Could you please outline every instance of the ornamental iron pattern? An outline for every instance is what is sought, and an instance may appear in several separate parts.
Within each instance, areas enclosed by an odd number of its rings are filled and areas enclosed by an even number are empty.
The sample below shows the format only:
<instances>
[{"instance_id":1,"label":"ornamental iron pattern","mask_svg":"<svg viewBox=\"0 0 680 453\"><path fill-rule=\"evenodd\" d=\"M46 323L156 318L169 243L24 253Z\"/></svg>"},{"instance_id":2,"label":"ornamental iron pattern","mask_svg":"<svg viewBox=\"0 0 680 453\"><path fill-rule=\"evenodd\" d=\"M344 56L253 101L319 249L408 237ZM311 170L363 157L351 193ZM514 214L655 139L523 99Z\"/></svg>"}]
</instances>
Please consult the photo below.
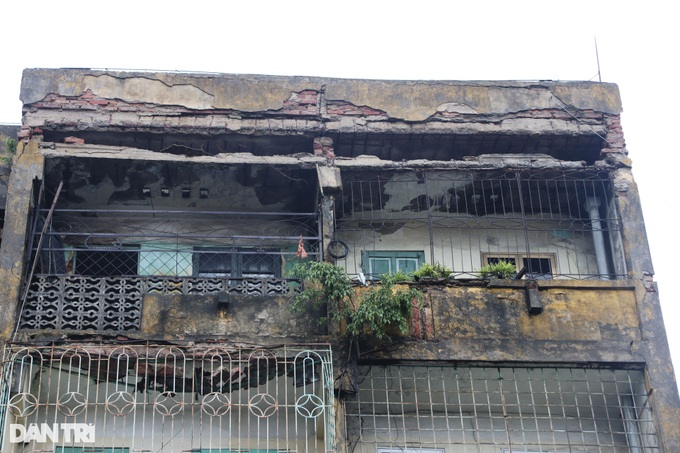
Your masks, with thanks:
<instances>
[{"instance_id":1,"label":"ornamental iron pattern","mask_svg":"<svg viewBox=\"0 0 680 453\"><path fill-rule=\"evenodd\" d=\"M29 427L33 424L76 423L93 424L95 432L95 443L67 441L63 437L54 442L31 442L24 445L25 451L52 451L67 448L119 449L131 452L177 452L184 451L333 452L335 439L332 356L328 345L285 346L266 349L248 349L212 343L169 346L151 344L123 345L83 343L76 345L7 346L3 352L0 421ZM2 451L9 451L9 436L0 439Z\"/></svg>"},{"instance_id":2,"label":"ornamental iron pattern","mask_svg":"<svg viewBox=\"0 0 680 453\"><path fill-rule=\"evenodd\" d=\"M289 295L301 292L301 283L296 280L281 278L192 278L170 277L124 277L36 276L29 288L20 323L21 329L56 329L89 330L107 332L135 331L140 329L143 295L150 293L156 293L164 295L179 294L203 295L224 293L252 296Z\"/></svg>"}]
</instances>

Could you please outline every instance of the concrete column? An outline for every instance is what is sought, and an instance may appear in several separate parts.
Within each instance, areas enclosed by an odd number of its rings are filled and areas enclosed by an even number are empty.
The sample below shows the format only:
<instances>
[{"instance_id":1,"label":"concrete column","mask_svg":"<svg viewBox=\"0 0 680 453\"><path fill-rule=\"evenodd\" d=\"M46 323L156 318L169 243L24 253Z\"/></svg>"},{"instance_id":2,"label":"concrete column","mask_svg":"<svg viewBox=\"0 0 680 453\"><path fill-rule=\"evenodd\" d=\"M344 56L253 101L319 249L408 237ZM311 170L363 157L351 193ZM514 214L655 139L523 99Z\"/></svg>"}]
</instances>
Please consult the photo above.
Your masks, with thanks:
<instances>
[{"instance_id":1,"label":"concrete column","mask_svg":"<svg viewBox=\"0 0 680 453\"><path fill-rule=\"evenodd\" d=\"M680 452L680 401L659 301L658 285L652 280L654 275L637 185L629 168L620 168L613 173L613 185L616 191L616 200L621 218L621 229L629 278L633 280L636 286L636 297L641 335L640 342L631 346L645 364L646 380L653 410L655 425L663 452Z\"/></svg>"},{"instance_id":2,"label":"concrete column","mask_svg":"<svg viewBox=\"0 0 680 453\"><path fill-rule=\"evenodd\" d=\"M321 246L324 260L332 263L335 260L327 254L326 251L335 234L334 209L335 198L334 195L323 195L321 202L321 211L322 233L322 242Z\"/></svg>"},{"instance_id":3,"label":"concrete column","mask_svg":"<svg viewBox=\"0 0 680 453\"><path fill-rule=\"evenodd\" d=\"M23 274L25 268L24 257L26 252L27 236L29 228L29 215L34 203L33 196L34 181L43 179L44 168L44 158L39 149L39 141L32 140L27 143L20 143L14 158L9 181L5 215L5 221L0 252L0 339L9 339L18 319Z\"/></svg>"}]
</instances>

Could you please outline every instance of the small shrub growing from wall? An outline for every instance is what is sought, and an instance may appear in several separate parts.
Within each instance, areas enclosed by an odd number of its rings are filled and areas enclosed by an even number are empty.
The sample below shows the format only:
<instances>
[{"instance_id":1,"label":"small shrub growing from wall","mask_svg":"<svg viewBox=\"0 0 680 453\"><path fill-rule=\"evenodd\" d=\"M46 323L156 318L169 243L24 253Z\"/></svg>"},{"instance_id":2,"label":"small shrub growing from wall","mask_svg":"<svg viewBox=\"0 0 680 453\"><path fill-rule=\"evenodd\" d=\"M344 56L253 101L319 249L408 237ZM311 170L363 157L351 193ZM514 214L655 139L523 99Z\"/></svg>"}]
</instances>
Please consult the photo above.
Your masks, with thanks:
<instances>
[{"instance_id":1,"label":"small shrub growing from wall","mask_svg":"<svg viewBox=\"0 0 680 453\"><path fill-rule=\"evenodd\" d=\"M356 294L349 278L342 267L326 262L302 262L296 264L291 273L294 278L299 278L305 281L305 289L292 300L291 308L294 312L303 313L309 308L317 309L324 303L330 304L330 311L334 319L345 321L348 333L353 336L358 336L368 332L379 340L390 340L390 330L396 328L403 334L407 334L414 300L421 304L423 293L415 288L397 288L395 285L409 277L404 273L382 275L380 282ZM325 317L319 320L325 324L329 319Z\"/></svg>"}]
</instances>

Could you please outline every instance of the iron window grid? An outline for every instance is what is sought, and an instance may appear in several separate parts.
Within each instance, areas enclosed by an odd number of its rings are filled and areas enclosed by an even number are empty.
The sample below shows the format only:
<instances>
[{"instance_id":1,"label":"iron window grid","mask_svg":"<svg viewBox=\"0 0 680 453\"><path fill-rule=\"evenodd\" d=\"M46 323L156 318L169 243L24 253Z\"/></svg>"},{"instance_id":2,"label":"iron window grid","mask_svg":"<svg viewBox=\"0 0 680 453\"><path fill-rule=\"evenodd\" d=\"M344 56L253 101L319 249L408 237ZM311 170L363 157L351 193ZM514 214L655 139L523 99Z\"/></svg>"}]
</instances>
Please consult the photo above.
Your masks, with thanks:
<instances>
[{"instance_id":1,"label":"iron window grid","mask_svg":"<svg viewBox=\"0 0 680 453\"><path fill-rule=\"evenodd\" d=\"M347 437L350 449L356 452L374 452L382 449L425 452L438 450L481 453L505 451L550 453L573 452L607 453L660 451L642 370L605 368L503 367L390 365L365 365L359 367L359 391L347 397L346 408Z\"/></svg>"},{"instance_id":2,"label":"iron window grid","mask_svg":"<svg viewBox=\"0 0 680 453\"><path fill-rule=\"evenodd\" d=\"M352 273L358 273L361 268L361 251L403 250L403 242L425 251L425 262L446 264L459 277L475 277L483 264L482 255L521 254L528 259L556 254L555 278L604 279L627 278L621 240L621 226L609 174L602 169L587 169L482 171L444 170L362 172L358 171L343 173L343 192L336 209L336 238L347 243L352 252L340 263ZM594 251L594 235L600 236L607 269L600 269ZM592 217L588 203L597 203L597 218Z\"/></svg>"}]
</instances>

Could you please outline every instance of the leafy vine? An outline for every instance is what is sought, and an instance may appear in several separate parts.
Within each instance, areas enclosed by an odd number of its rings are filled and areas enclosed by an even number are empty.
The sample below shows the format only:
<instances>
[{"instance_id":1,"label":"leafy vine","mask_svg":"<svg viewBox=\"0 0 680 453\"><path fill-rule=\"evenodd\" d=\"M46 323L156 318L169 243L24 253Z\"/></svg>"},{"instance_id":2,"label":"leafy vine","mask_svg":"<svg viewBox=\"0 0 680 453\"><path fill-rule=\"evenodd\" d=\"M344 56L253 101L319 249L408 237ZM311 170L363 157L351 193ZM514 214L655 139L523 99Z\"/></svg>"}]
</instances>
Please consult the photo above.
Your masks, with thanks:
<instances>
[{"instance_id":1,"label":"leafy vine","mask_svg":"<svg viewBox=\"0 0 680 453\"><path fill-rule=\"evenodd\" d=\"M418 304L422 303L423 293L415 288L399 288L394 286L404 279L402 275L386 274L382 276L379 284L371 286L365 290L355 291L349 278L342 267L331 263L310 261L297 263L292 270L291 276L306 281L304 290L293 299L290 307L293 312L302 313L311 308L317 309L325 303L330 304L331 319L346 322L347 332L356 337L368 332L378 340L391 340L390 331L396 328L403 334L408 333L409 321L411 317L414 299ZM320 323L328 323L328 317L324 317L319 320Z\"/></svg>"}]
</instances>

